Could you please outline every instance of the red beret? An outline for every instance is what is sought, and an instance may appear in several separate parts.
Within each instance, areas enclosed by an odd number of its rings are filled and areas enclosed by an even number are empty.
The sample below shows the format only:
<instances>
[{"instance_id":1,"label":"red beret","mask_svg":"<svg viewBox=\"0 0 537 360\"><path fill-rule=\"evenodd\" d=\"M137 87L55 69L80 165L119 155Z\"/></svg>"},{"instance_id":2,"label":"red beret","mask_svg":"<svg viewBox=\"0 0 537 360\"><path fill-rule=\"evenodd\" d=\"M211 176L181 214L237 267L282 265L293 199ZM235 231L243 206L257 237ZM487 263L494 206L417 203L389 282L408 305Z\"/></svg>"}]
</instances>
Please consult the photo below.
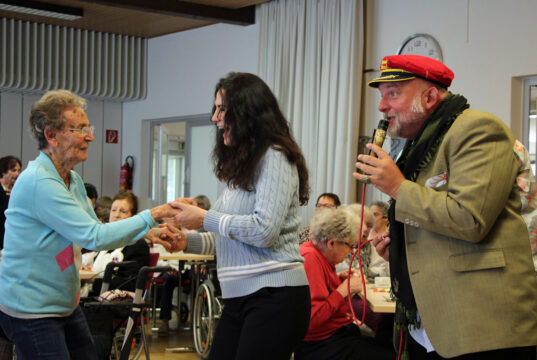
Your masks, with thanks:
<instances>
[{"instance_id":1,"label":"red beret","mask_svg":"<svg viewBox=\"0 0 537 360\"><path fill-rule=\"evenodd\" d=\"M417 55L391 55L383 58L380 68L381 72L381 76L376 78L367 84L371 87L378 88L379 84L383 82L392 82L410 80L416 78L421 78L438 84L446 88L450 86L455 74L445 65L441 62L428 57Z\"/></svg>"}]
</instances>

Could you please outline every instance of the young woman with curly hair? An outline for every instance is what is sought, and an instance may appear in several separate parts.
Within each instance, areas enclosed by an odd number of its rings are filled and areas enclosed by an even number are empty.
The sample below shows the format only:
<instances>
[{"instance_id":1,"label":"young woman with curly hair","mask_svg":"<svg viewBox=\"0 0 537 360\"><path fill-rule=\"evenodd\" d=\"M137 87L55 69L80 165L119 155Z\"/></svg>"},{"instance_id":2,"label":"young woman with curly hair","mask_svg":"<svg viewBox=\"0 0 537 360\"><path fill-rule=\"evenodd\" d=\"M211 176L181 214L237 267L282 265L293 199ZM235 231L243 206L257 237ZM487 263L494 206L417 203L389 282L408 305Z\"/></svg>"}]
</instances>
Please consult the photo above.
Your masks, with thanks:
<instances>
[{"instance_id":1,"label":"young woman with curly hair","mask_svg":"<svg viewBox=\"0 0 537 360\"><path fill-rule=\"evenodd\" d=\"M257 76L245 73L231 73L216 85L212 120L218 128L213 156L215 173L219 180L227 183L227 188L209 211L181 202L172 204L182 210L176 218L187 228L204 227L209 233L187 234L187 251L206 254L216 253L218 275L224 301L224 310L216 332L210 359L278 359L287 360L307 332L311 307L308 283L298 245L299 206L306 203L309 196L308 173L302 153L292 136L288 124L279 107L276 99L266 84Z\"/></svg>"}]
</instances>

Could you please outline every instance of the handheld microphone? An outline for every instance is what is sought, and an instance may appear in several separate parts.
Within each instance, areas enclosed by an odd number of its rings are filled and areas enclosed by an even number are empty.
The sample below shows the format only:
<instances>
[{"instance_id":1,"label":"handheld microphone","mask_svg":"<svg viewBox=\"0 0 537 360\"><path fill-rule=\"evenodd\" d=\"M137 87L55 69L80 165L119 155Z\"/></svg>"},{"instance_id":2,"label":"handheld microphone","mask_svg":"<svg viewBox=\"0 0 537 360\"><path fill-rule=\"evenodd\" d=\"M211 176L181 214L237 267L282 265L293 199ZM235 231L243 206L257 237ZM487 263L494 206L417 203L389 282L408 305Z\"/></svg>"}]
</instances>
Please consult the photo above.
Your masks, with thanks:
<instances>
[{"instance_id":1,"label":"handheld microphone","mask_svg":"<svg viewBox=\"0 0 537 360\"><path fill-rule=\"evenodd\" d=\"M382 119L381 119L378 124L377 128L374 132L372 137L373 139L372 143L380 147L382 147L384 142L389 124L388 120ZM375 157L377 157L376 153L372 151L370 151L368 155Z\"/></svg>"}]
</instances>

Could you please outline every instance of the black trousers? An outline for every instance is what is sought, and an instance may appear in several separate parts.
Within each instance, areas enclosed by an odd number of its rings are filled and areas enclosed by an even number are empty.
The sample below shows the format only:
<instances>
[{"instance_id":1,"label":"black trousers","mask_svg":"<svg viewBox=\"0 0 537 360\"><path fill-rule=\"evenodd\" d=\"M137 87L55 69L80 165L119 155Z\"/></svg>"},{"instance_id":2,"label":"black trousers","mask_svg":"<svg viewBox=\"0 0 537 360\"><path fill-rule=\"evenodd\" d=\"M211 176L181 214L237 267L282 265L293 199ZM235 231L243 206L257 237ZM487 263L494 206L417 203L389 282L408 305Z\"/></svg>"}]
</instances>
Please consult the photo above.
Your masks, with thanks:
<instances>
[{"instance_id":1,"label":"black trousers","mask_svg":"<svg viewBox=\"0 0 537 360\"><path fill-rule=\"evenodd\" d=\"M463 355L451 358L449 359L464 360L536 360L536 346L530 346L528 347L522 347L508 348L488 351L468 354ZM437 360L446 359L434 352L427 353L425 348L415 341L412 336L408 335L407 348L409 354L410 360Z\"/></svg>"},{"instance_id":2,"label":"black trousers","mask_svg":"<svg viewBox=\"0 0 537 360\"><path fill-rule=\"evenodd\" d=\"M211 360L289 360L292 353L297 345L304 337L307 331L309 324L311 305L309 286L302 286L298 287L271 287L263 288L252 294L242 297L224 299L224 305L223 312L215 333L215 337L209 358Z\"/></svg>"},{"instance_id":3,"label":"black trousers","mask_svg":"<svg viewBox=\"0 0 537 360\"><path fill-rule=\"evenodd\" d=\"M361 336L359 328L354 324L349 324L341 328L329 338L317 341L303 341L295 351L294 360L378 360L395 360L396 356L392 346L382 346L369 341L365 337Z\"/></svg>"}]
</instances>

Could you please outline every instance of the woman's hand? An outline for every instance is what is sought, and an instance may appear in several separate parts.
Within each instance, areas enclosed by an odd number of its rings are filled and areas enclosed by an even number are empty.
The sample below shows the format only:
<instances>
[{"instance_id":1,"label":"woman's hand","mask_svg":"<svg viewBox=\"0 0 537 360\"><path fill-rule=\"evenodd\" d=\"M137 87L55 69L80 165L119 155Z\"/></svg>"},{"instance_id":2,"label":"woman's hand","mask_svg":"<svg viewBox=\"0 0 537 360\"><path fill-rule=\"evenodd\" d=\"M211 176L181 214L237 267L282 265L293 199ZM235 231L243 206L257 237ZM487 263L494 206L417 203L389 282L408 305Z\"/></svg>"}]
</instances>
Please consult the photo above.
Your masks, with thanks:
<instances>
[{"instance_id":1,"label":"woman's hand","mask_svg":"<svg viewBox=\"0 0 537 360\"><path fill-rule=\"evenodd\" d=\"M167 251L172 252L177 252L186 249L188 243L187 242L186 234L174 227L168 224L162 224L157 228L152 228L146 236L151 242L155 243L160 244L165 247Z\"/></svg>"},{"instance_id":2,"label":"woman's hand","mask_svg":"<svg viewBox=\"0 0 537 360\"><path fill-rule=\"evenodd\" d=\"M150 210L151 215L155 221L158 221L164 218L169 218L173 217L178 214L178 210L173 208L170 204L164 204L155 207L151 209Z\"/></svg>"},{"instance_id":3,"label":"woman's hand","mask_svg":"<svg viewBox=\"0 0 537 360\"><path fill-rule=\"evenodd\" d=\"M337 291L345 298L349 295L348 288L348 284L350 281L350 294L352 295L360 293L363 290L362 285L362 278L358 272L357 272L350 276L340 284L336 290Z\"/></svg>"},{"instance_id":4,"label":"woman's hand","mask_svg":"<svg viewBox=\"0 0 537 360\"><path fill-rule=\"evenodd\" d=\"M197 206L192 204L189 200L193 200L194 199L182 198L169 203L173 208L179 210L175 218L182 226L188 229L196 229L202 227L204 218L207 212L206 210L202 209Z\"/></svg>"},{"instance_id":5,"label":"woman's hand","mask_svg":"<svg viewBox=\"0 0 537 360\"><path fill-rule=\"evenodd\" d=\"M339 273L339 275L340 279L343 280L347 279L349 277L349 273L348 270L345 270ZM354 269L352 269L351 272L351 276L359 276L359 274L358 270Z\"/></svg>"},{"instance_id":6,"label":"woman's hand","mask_svg":"<svg viewBox=\"0 0 537 360\"><path fill-rule=\"evenodd\" d=\"M384 260L389 261L389 245L391 241L391 239L389 236L389 232L386 232L386 233L380 236L378 236L372 239L372 243L376 250L379 256L381 256Z\"/></svg>"}]
</instances>

